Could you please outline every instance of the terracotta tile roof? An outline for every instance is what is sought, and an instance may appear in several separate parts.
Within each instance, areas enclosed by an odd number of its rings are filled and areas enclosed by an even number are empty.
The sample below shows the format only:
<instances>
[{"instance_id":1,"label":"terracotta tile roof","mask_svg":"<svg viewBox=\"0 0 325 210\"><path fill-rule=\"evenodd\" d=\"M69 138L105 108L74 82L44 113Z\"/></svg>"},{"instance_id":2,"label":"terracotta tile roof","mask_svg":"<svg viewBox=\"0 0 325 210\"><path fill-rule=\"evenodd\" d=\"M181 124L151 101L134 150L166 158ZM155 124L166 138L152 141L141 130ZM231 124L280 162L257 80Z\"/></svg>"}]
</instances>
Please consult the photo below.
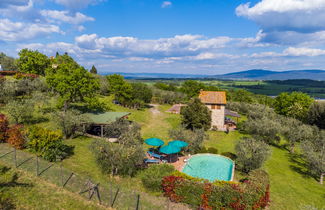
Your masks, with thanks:
<instances>
[{"instance_id":1,"label":"terracotta tile roof","mask_svg":"<svg viewBox=\"0 0 325 210\"><path fill-rule=\"evenodd\" d=\"M226 104L226 92L222 91L201 91L199 97L202 103L209 104Z\"/></svg>"}]
</instances>

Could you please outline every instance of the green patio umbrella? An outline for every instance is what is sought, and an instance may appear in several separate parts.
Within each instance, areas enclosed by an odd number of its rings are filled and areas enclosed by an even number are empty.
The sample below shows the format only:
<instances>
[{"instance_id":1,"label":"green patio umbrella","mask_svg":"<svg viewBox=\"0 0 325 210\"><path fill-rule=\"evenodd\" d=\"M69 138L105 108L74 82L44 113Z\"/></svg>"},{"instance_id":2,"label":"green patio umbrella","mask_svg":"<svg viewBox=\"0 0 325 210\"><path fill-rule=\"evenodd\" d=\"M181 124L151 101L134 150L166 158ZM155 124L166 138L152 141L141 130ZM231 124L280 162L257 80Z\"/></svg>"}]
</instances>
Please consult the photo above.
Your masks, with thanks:
<instances>
[{"instance_id":1,"label":"green patio umbrella","mask_svg":"<svg viewBox=\"0 0 325 210\"><path fill-rule=\"evenodd\" d=\"M188 143L180 140L174 140L170 142L169 141L169 145L171 145L182 148L183 147L185 147L189 145Z\"/></svg>"},{"instance_id":2,"label":"green patio umbrella","mask_svg":"<svg viewBox=\"0 0 325 210\"><path fill-rule=\"evenodd\" d=\"M163 145L164 143L165 142L160 139L156 138L148 138L150 139L146 139L145 142L147 144L151 146L158 146L158 147Z\"/></svg>"},{"instance_id":3,"label":"green patio umbrella","mask_svg":"<svg viewBox=\"0 0 325 210\"><path fill-rule=\"evenodd\" d=\"M181 151L181 148L173 145L168 145L161 147L159 150L159 152L166 154L173 154L177 153Z\"/></svg>"}]
</instances>

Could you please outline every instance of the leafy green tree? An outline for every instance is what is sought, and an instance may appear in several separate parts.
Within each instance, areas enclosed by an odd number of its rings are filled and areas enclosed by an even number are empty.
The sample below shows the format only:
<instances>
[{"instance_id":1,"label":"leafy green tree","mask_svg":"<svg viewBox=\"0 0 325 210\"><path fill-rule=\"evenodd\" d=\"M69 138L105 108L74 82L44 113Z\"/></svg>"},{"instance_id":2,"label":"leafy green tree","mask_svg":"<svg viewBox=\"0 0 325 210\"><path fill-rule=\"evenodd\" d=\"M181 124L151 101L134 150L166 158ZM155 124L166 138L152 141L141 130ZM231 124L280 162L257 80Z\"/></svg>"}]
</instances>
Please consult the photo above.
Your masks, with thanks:
<instances>
[{"instance_id":1,"label":"leafy green tree","mask_svg":"<svg viewBox=\"0 0 325 210\"><path fill-rule=\"evenodd\" d=\"M19 53L19 57L16 61L16 64L21 72L27 73L31 73L41 75L45 75L45 71L48 66L49 66L50 62L49 58L45 55L37 51L30 50L26 49L22 49Z\"/></svg>"},{"instance_id":2,"label":"leafy green tree","mask_svg":"<svg viewBox=\"0 0 325 210\"><path fill-rule=\"evenodd\" d=\"M203 145L203 141L208 138L208 135L206 135L203 129L188 130L182 127L181 127L177 129L173 129L169 130L169 135L171 139L175 139L184 141L190 144L186 148L185 146L184 151L189 152L194 154L200 152L202 149Z\"/></svg>"},{"instance_id":3,"label":"leafy green tree","mask_svg":"<svg viewBox=\"0 0 325 210\"><path fill-rule=\"evenodd\" d=\"M325 103L323 102L314 102L311 106L308 113L307 118L307 120L306 120L309 124L318 126L321 129L325 129Z\"/></svg>"},{"instance_id":4,"label":"leafy green tree","mask_svg":"<svg viewBox=\"0 0 325 210\"><path fill-rule=\"evenodd\" d=\"M132 88L131 84L126 81L125 81L123 76L116 74L111 75L107 76L107 80L109 85L109 89L111 93L115 95L115 99L119 101L119 102L123 104L123 102L131 100L132 96Z\"/></svg>"},{"instance_id":5,"label":"leafy green tree","mask_svg":"<svg viewBox=\"0 0 325 210\"><path fill-rule=\"evenodd\" d=\"M97 74L97 70L95 66L93 64L91 69L90 72L90 73L95 74Z\"/></svg>"},{"instance_id":6,"label":"leafy green tree","mask_svg":"<svg viewBox=\"0 0 325 210\"><path fill-rule=\"evenodd\" d=\"M155 87L162 90L171 91L177 91L177 86L174 84L168 84L160 82L158 82L154 84Z\"/></svg>"},{"instance_id":7,"label":"leafy green tree","mask_svg":"<svg viewBox=\"0 0 325 210\"><path fill-rule=\"evenodd\" d=\"M153 95L152 99L153 103L166 104L185 103L183 102L187 101L186 96L185 94L180 92L166 91L159 89L153 89Z\"/></svg>"},{"instance_id":8,"label":"leafy green tree","mask_svg":"<svg viewBox=\"0 0 325 210\"><path fill-rule=\"evenodd\" d=\"M132 87L132 97L134 100L137 99L144 102L145 103L150 103L152 98L152 90L146 84L137 82L138 83L131 83Z\"/></svg>"},{"instance_id":9,"label":"leafy green tree","mask_svg":"<svg viewBox=\"0 0 325 210\"><path fill-rule=\"evenodd\" d=\"M103 173L114 175L130 175L130 176L134 175L138 168L138 166L142 164L144 156L144 152L141 145L136 145L128 146L120 144L116 144L100 140L96 140L91 144L91 148L95 156L96 161L98 165L101 169Z\"/></svg>"},{"instance_id":10,"label":"leafy green tree","mask_svg":"<svg viewBox=\"0 0 325 210\"><path fill-rule=\"evenodd\" d=\"M237 157L236 162L238 166L239 166L241 170L247 173L255 169L259 169L262 165L267 159L271 152L269 146L265 143L261 141L253 139L254 138L244 138L236 144L235 149Z\"/></svg>"},{"instance_id":11,"label":"leafy green tree","mask_svg":"<svg viewBox=\"0 0 325 210\"><path fill-rule=\"evenodd\" d=\"M314 175L319 176L320 185L321 184L323 184L323 178L325 174L325 131L323 130L322 130L319 135L314 137L315 138L311 141L304 141L301 145L303 152L304 155L306 159L308 166L310 170Z\"/></svg>"},{"instance_id":12,"label":"leafy green tree","mask_svg":"<svg viewBox=\"0 0 325 210\"><path fill-rule=\"evenodd\" d=\"M199 96L198 95L200 91L201 90L205 89L205 85L202 83L197 81L191 80L186 80L182 85L180 90L184 93L190 98L197 96Z\"/></svg>"},{"instance_id":13,"label":"leafy green tree","mask_svg":"<svg viewBox=\"0 0 325 210\"><path fill-rule=\"evenodd\" d=\"M276 113L286 116L292 117L300 120L304 120L306 118L308 111L310 107L313 102L312 98L306 94L301 92L292 92L291 94L287 93L282 93L278 96L276 98L274 102L274 106Z\"/></svg>"},{"instance_id":14,"label":"leafy green tree","mask_svg":"<svg viewBox=\"0 0 325 210\"><path fill-rule=\"evenodd\" d=\"M254 99L253 96L254 94L250 92L243 89L240 89L236 90L231 90L227 92L227 99L232 101L248 103L253 103Z\"/></svg>"},{"instance_id":15,"label":"leafy green tree","mask_svg":"<svg viewBox=\"0 0 325 210\"><path fill-rule=\"evenodd\" d=\"M208 130L211 126L211 113L209 109L197 98L194 98L189 102L188 106L182 107L181 111L182 119L182 124L188 129L193 129L191 130L197 129L201 129Z\"/></svg>"},{"instance_id":16,"label":"leafy green tree","mask_svg":"<svg viewBox=\"0 0 325 210\"><path fill-rule=\"evenodd\" d=\"M7 71L17 71L17 66L15 64L15 59L6 55L7 54L1 53L0 54L0 63L2 70Z\"/></svg>"},{"instance_id":17,"label":"leafy green tree","mask_svg":"<svg viewBox=\"0 0 325 210\"><path fill-rule=\"evenodd\" d=\"M149 189L151 191L157 192L161 192L162 190L162 179L166 176L171 175L175 170L174 166L167 164L157 164L153 165L150 165L148 168L141 172L141 173L139 176L145 188Z\"/></svg>"},{"instance_id":18,"label":"leafy green tree","mask_svg":"<svg viewBox=\"0 0 325 210\"><path fill-rule=\"evenodd\" d=\"M96 103L97 99L96 96L99 89L99 83L97 79L90 73L85 69L77 64L70 56L66 55L62 55L55 59L57 65L56 69L51 67L47 69L46 81L50 88L52 88L55 92L59 94L59 101L60 105L64 107L64 110L67 110L70 104L74 102L84 102L90 105L93 103Z\"/></svg>"}]
</instances>

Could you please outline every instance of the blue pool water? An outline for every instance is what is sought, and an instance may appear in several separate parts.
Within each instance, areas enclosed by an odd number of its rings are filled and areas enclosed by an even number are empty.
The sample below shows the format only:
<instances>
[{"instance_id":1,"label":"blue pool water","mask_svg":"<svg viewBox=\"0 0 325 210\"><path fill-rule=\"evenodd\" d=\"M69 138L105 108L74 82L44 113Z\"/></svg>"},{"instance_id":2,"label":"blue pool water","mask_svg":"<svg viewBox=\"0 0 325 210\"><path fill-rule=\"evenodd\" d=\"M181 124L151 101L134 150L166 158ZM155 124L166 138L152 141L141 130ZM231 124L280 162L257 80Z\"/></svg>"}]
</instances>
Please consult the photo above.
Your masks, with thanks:
<instances>
[{"instance_id":1,"label":"blue pool water","mask_svg":"<svg viewBox=\"0 0 325 210\"><path fill-rule=\"evenodd\" d=\"M182 172L194 177L207 179L212 182L216 180L232 181L232 176L234 164L234 162L228 158L219 155L207 154L199 154L191 157L186 164L183 169Z\"/></svg>"}]
</instances>

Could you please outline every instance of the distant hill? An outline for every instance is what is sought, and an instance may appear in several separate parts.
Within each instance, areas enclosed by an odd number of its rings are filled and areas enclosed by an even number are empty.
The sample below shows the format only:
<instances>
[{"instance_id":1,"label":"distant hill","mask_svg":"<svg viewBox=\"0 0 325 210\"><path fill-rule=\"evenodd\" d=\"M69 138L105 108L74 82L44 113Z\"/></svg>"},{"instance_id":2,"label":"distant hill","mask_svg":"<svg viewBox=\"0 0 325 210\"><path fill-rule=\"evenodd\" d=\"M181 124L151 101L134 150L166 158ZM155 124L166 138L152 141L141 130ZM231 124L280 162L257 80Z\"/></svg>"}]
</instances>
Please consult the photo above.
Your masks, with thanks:
<instances>
[{"instance_id":1,"label":"distant hill","mask_svg":"<svg viewBox=\"0 0 325 210\"><path fill-rule=\"evenodd\" d=\"M106 75L112 74L116 73L122 75L128 79L204 79L202 78L208 79L212 79L235 80L279 80L300 79L323 80L325 80L325 70L301 70L279 71L275 71L258 69L254 69L250 70L238 72L219 75L213 75L191 74L180 74L158 73L128 73L118 72L106 73Z\"/></svg>"},{"instance_id":2,"label":"distant hill","mask_svg":"<svg viewBox=\"0 0 325 210\"><path fill-rule=\"evenodd\" d=\"M107 73L104 75L119 74L123 76L127 79L185 79L204 78L212 76L210 75L189 74L179 74L161 73L134 73L116 72L108 73Z\"/></svg>"},{"instance_id":3,"label":"distant hill","mask_svg":"<svg viewBox=\"0 0 325 210\"><path fill-rule=\"evenodd\" d=\"M252 70L238 72L221 75L217 75L213 76L213 78L220 79L243 80L279 80L298 79L302 79L321 80L325 80L325 71L323 70L297 70L285 71L277 72L279 71L261 70L256 69Z\"/></svg>"}]
</instances>

